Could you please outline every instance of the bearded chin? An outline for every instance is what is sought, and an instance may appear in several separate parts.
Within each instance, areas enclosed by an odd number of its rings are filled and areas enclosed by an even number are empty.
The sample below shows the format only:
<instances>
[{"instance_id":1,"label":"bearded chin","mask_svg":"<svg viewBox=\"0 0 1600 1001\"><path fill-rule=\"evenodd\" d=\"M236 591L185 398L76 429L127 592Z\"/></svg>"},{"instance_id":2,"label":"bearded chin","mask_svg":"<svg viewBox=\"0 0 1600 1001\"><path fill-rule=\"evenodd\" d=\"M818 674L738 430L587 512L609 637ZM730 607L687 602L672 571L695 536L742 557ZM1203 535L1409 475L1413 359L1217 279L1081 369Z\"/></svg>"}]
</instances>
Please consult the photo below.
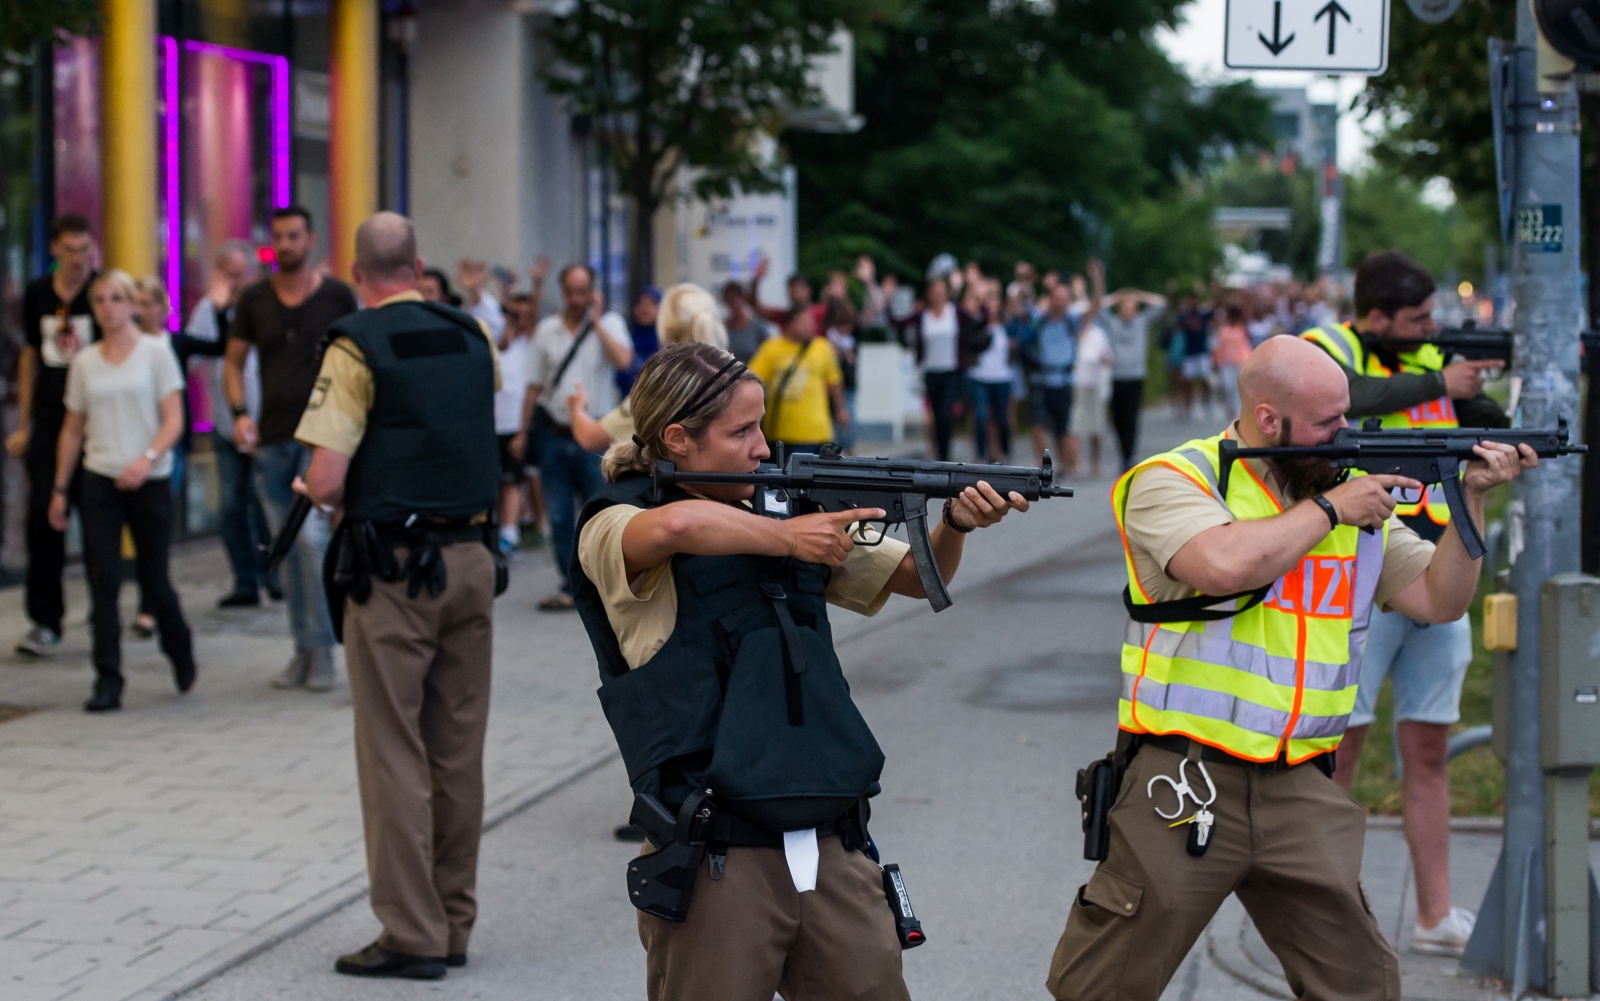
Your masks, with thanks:
<instances>
[{"instance_id":1,"label":"bearded chin","mask_svg":"<svg viewBox=\"0 0 1600 1001\"><path fill-rule=\"evenodd\" d=\"M1309 457L1280 458L1275 462L1287 495L1293 501L1297 502L1324 492L1337 485L1341 480L1343 472L1324 458ZM1291 427L1289 418L1285 417L1278 443L1280 447L1290 447Z\"/></svg>"}]
</instances>

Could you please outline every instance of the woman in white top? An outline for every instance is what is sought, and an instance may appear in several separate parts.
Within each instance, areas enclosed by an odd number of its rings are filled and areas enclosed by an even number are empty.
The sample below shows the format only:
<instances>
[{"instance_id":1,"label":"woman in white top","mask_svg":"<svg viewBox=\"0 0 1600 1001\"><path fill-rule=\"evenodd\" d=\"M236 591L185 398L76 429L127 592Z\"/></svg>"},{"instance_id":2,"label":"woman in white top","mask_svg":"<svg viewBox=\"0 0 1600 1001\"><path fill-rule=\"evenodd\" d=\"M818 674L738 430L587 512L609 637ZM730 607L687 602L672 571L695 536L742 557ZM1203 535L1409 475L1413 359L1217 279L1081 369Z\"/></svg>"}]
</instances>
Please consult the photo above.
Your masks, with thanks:
<instances>
[{"instance_id":1,"label":"woman in white top","mask_svg":"<svg viewBox=\"0 0 1600 1001\"><path fill-rule=\"evenodd\" d=\"M923 376L925 397L932 419L934 449L938 460L949 461L955 414L962 392L962 377L960 353L960 325L957 307L950 300L946 279L938 278L929 282L926 291L926 305L913 320L914 353Z\"/></svg>"},{"instance_id":2,"label":"woman in white top","mask_svg":"<svg viewBox=\"0 0 1600 1001\"><path fill-rule=\"evenodd\" d=\"M1097 321L1090 321L1079 333L1073 369L1073 401L1070 424L1073 437L1087 437L1089 444L1090 478L1099 479L1106 423L1106 408L1109 397L1112 370L1115 359L1109 340ZM1076 468L1069 468L1068 475L1076 475ZM1075 446L1072 450L1074 455L1081 454Z\"/></svg>"},{"instance_id":3,"label":"woman in white top","mask_svg":"<svg viewBox=\"0 0 1600 1001\"><path fill-rule=\"evenodd\" d=\"M82 455L83 465L79 502L86 572L90 583L94 665L98 676L86 711L101 712L120 708L124 681L120 666L118 594L122 580L121 543L124 524L130 529L135 546L138 581L154 612L162 649L172 663L178 692L190 690L196 675L191 635L168 574L168 555L173 523L173 499L169 483L173 462L171 451L183 432L183 379L174 354L160 338L142 334L133 322L136 286L127 273L114 269L97 277L90 287L90 303L103 334L98 344L75 355L70 366L65 397L66 415L58 442L56 475L49 516L53 528L65 532L68 519L67 487Z\"/></svg>"}]
</instances>

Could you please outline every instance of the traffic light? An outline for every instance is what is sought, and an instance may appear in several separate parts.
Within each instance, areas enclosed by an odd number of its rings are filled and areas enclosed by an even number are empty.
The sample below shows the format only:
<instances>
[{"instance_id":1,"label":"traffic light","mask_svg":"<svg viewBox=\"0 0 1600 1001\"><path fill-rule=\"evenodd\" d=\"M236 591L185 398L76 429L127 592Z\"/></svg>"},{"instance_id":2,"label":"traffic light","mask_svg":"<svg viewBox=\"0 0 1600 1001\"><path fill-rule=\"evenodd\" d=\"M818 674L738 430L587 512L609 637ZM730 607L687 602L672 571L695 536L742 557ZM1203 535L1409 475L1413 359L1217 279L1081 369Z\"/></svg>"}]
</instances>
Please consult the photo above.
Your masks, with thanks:
<instances>
[{"instance_id":1,"label":"traffic light","mask_svg":"<svg viewBox=\"0 0 1600 1001\"><path fill-rule=\"evenodd\" d=\"M1533 0L1533 7L1541 32L1557 51L1575 62L1579 70L1589 72L1600 71L1600 0Z\"/></svg>"}]
</instances>

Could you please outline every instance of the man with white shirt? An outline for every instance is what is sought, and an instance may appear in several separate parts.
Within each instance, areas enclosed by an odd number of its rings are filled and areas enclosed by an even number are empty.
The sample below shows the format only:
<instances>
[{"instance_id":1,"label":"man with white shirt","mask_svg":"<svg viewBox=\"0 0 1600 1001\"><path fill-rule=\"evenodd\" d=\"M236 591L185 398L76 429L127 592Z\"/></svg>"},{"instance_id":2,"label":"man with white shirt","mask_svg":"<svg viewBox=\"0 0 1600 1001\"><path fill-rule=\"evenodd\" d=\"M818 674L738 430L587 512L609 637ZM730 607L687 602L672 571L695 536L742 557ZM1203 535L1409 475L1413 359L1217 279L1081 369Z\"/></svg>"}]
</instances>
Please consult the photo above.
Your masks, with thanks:
<instances>
[{"instance_id":1,"label":"man with white shirt","mask_svg":"<svg viewBox=\"0 0 1600 1001\"><path fill-rule=\"evenodd\" d=\"M626 323L620 315L604 310L604 302L594 289L593 275L585 265L573 264L563 269L558 277L563 299L563 311L540 322L530 343L521 430L511 448L539 468L551 531L552 551L562 578L561 591L542 599L539 608L554 611L574 608L570 575L577 511L601 487L600 454L588 451L574 439L564 401L581 383L588 391L588 414L598 419L619 403L613 373L630 368L634 353Z\"/></svg>"}]
</instances>

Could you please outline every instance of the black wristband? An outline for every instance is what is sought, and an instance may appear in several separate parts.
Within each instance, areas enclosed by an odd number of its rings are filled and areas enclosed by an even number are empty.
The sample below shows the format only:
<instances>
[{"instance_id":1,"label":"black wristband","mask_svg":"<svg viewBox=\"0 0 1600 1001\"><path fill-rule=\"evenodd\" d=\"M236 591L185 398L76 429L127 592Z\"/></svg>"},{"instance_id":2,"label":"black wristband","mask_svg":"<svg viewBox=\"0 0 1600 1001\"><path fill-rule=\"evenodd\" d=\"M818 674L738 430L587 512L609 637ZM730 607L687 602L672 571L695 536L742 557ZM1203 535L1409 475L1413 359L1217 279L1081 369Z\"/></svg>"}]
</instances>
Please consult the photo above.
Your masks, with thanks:
<instances>
[{"instance_id":1,"label":"black wristband","mask_svg":"<svg viewBox=\"0 0 1600 1001\"><path fill-rule=\"evenodd\" d=\"M951 515L951 502L947 499L943 509L942 522L954 531L960 534L969 534L978 526L962 527L953 522Z\"/></svg>"},{"instance_id":2,"label":"black wristband","mask_svg":"<svg viewBox=\"0 0 1600 1001\"><path fill-rule=\"evenodd\" d=\"M1340 522L1337 510L1331 502L1327 500L1325 496L1318 494L1311 498L1324 512L1327 516L1331 524L1331 528L1339 528Z\"/></svg>"},{"instance_id":3,"label":"black wristband","mask_svg":"<svg viewBox=\"0 0 1600 1001\"><path fill-rule=\"evenodd\" d=\"M229 408L230 412L235 419L247 415L248 412L246 407L241 405L234 405L230 404Z\"/></svg>"}]
</instances>

